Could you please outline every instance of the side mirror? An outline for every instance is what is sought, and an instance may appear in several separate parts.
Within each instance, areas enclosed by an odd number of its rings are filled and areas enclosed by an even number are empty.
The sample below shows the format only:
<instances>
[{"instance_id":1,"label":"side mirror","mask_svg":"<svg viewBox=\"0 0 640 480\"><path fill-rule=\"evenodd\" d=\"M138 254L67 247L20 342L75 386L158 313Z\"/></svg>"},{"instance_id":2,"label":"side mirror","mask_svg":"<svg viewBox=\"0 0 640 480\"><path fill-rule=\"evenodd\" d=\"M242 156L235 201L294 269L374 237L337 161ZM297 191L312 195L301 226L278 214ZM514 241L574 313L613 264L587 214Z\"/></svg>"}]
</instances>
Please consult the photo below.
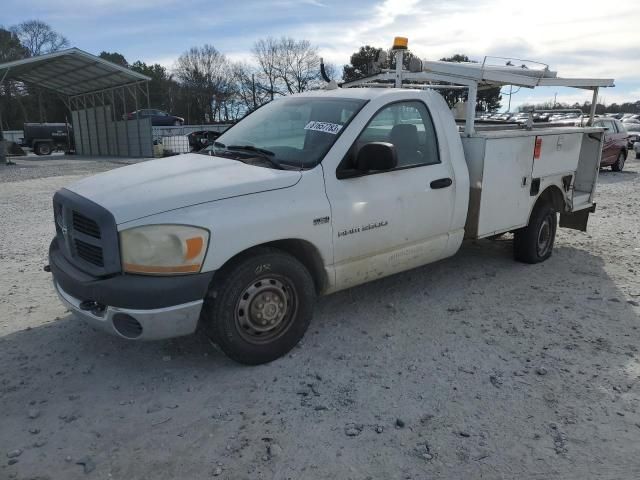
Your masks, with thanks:
<instances>
[{"instance_id":1,"label":"side mirror","mask_svg":"<svg viewBox=\"0 0 640 480\"><path fill-rule=\"evenodd\" d=\"M361 147L357 154L356 163L357 170L366 172L371 171L380 171L391 170L397 166L397 153L394 145L386 142L370 142Z\"/></svg>"}]
</instances>

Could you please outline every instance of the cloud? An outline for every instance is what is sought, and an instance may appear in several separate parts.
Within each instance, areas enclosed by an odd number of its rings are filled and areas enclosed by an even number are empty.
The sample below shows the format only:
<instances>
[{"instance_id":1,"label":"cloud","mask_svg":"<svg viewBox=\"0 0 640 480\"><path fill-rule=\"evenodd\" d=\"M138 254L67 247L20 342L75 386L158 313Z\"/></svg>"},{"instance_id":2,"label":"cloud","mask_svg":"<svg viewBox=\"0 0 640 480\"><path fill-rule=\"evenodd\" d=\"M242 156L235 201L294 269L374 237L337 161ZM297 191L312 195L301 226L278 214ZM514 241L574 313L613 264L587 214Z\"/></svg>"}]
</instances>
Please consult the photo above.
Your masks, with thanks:
<instances>
[{"instance_id":1,"label":"cloud","mask_svg":"<svg viewBox=\"0 0 640 480\"><path fill-rule=\"evenodd\" d=\"M635 0L617 0L614 8L605 8L600 0L537 0L533 2L506 0L362 0L246 0L242 2L197 0L69 0L53 3L48 0L3 0L3 22L10 24L27 19L24 12L38 12L38 16L69 37L72 44L96 53L102 50L120 51L130 60L155 61L170 67L181 52L192 46L210 43L234 60L249 60L251 47L258 38L284 35L307 39L317 46L325 60L336 65L347 63L352 53L365 44L389 48L395 35L409 37L409 48L421 58L436 59L462 52L479 61L489 55L537 60L548 64L562 76L614 78L626 87L607 91L607 96L637 94L640 84L636 74L640 69L640 37L637 31L637 20L640 16L640 4Z\"/></svg>"}]
</instances>

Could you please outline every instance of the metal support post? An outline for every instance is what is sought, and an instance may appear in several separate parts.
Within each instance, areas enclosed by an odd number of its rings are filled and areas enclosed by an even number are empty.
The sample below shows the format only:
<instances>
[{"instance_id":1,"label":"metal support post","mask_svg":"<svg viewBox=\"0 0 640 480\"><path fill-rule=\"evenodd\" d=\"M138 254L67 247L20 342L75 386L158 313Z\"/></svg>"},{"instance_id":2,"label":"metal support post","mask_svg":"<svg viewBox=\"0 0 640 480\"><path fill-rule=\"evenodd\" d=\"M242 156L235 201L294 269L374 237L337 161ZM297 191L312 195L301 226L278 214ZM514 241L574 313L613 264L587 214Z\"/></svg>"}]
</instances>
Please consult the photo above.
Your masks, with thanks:
<instances>
[{"instance_id":1,"label":"metal support post","mask_svg":"<svg viewBox=\"0 0 640 480\"><path fill-rule=\"evenodd\" d=\"M593 124L594 117L596 112L597 102L599 89L598 87L594 87L593 92L593 94L589 117L588 126L592 126Z\"/></svg>"},{"instance_id":2,"label":"metal support post","mask_svg":"<svg viewBox=\"0 0 640 480\"><path fill-rule=\"evenodd\" d=\"M403 58L404 50L398 48L395 52L395 60L396 64L395 69L395 88L402 88L402 78L403 62Z\"/></svg>"},{"instance_id":3,"label":"metal support post","mask_svg":"<svg viewBox=\"0 0 640 480\"><path fill-rule=\"evenodd\" d=\"M468 96L466 109L465 116L465 134L469 136L473 135L474 131L475 115L476 104L477 98L477 92L478 86L476 82L468 86Z\"/></svg>"}]
</instances>

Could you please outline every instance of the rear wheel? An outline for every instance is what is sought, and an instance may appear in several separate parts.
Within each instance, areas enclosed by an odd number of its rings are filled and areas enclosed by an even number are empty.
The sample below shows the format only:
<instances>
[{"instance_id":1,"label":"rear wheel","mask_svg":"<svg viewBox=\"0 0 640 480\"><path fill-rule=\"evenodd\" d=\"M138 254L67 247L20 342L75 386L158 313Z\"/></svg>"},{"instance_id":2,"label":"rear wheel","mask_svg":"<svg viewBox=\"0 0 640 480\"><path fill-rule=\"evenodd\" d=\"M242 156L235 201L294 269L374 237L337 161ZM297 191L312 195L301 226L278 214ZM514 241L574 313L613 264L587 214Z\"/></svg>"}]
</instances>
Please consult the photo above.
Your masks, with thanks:
<instances>
[{"instance_id":1,"label":"rear wheel","mask_svg":"<svg viewBox=\"0 0 640 480\"><path fill-rule=\"evenodd\" d=\"M519 230L514 233L514 256L516 260L526 263L535 264L546 260L551 256L555 239L557 224L557 218L555 210L549 203L544 202L535 206L530 218L528 226Z\"/></svg>"},{"instance_id":2,"label":"rear wheel","mask_svg":"<svg viewBox=\"0 0 640 480\"><path fill-rule=\"evenodd\" d=\"M173 125L176 126L182 126L182 122L179 121L179 120L175 120L177 121L174 121Z\"/></svg>"},{"instance_id":3,"label":"rear wheel","mask_svg":"<svg viewBox=\"0 0 640 480\"><path fill-rule=\"evenodd\" d=\"M314 281L308 271L297 259L279 250L265 248L255 250L239 260L231 267L221 272L222 278L213 285L204 308L206 332L209 336L229 357L238 362L251 365L267 363L288 353L302 338L311 320L315 295Z\"/></svg>"},{"instance_id":4,"label":"rear wheel","mask_svg":"<svg viewBox=\"0 0 640 480\"><path fill-rule=\"evenodd\" d=\"M50 155L52 151L51 146L49 143L45 142L41 142L37 144L36 145L34 149L36 154L39 155Z\"/></svg>"},{"instance_id":5,"label":"rear wheel","mask_svg":"<svg viewBox=\"0 0 640 480\"><path fill-rule=\"evenodd\" d=\"M614 171L619 172L623 170L626 158L626 155L624 151L621 151L618 156L616 161L612 166L612 171Z\"/></svg>"}]
</instances>

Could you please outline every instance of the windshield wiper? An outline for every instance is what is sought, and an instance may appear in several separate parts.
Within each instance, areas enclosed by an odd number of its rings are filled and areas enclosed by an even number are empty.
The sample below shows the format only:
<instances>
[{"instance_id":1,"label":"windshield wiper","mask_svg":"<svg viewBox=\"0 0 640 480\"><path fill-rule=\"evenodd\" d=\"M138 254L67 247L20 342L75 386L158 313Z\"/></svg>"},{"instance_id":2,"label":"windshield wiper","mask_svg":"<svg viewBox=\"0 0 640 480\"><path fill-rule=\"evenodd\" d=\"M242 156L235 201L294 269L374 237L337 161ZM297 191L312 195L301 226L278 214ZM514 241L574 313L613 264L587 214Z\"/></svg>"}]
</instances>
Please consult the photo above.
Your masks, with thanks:
<instances>
[{"instance_id":1,"label":"windshield wiper","mask_svg":"<svg viewBox=\"0 0 640 480\"><path fill-rule=\"evenodd\" d=\"M250 145L231 145L229 146L222 147L229 151L246 151L255 153L259 153L261 158L265 159L275 167L279 169L285 169L274 157L275 153L269 150L264 149L260 148Z\"/></svg>"},{"instance_id":2,"label":"windshield wiper","mask_svg":"<svg viewBox=\"0 0 640 480\"><path fill-rule=\"evenodd\" d=\"M254 145L233 145L229 146L226 146L225 148L232 151L235 150L244 150L254 152L261 153L270 157L275 155L275 153L271 151L253 146Z\"/></svg>"}]
</instances>

